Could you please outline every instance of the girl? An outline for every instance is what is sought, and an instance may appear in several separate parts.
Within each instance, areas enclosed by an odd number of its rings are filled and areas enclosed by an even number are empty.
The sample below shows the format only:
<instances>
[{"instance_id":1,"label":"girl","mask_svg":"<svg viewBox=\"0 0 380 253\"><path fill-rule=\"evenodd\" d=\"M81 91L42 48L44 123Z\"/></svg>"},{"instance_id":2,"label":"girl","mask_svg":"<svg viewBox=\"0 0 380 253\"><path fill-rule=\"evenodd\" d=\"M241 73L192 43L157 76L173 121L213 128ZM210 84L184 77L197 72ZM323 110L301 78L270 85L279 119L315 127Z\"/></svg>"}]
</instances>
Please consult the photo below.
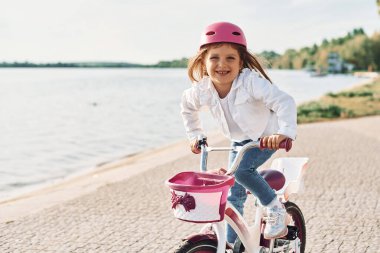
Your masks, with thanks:
<instances>
[{"instance_id":1,"label":"girl","mask_svg":"<svg viewBox=\"0 0 380 253\"><path fill-rule=\"evenodd\" d=\"M197 147L197 136L204 133L197 113L202 109L209 109L224 133L232 142L232 146L241 146L252 140L263 138L264 143L269 149L264 150L252 149L245 154L235 174L236 181L229 193L228 200L242 215L244 203L247 197L246 189L253 193L266 208L269 218L263 235L268 239L281 237L287 234L287 228L285 224L286 211L283 205L276 197L274 191L258 173L256 169L266 161L279 147L279 143L287 137L295 140L296 132L296 106L292 97L280 90L273 84L256 58L247 49L247 44L243 31L236 25L225 22L219 22L207 26L201 37L201 42L197 55L188 62L188 75L194 83L192 87L184 91L181 104L181 112L186 130L190 143L192 152L197 154L201 152ZM227 226L227 241L233 244L237 236L230 226ZM229 163L231 165L237 153L231 151Z\"/></svg>"}]
</instances>

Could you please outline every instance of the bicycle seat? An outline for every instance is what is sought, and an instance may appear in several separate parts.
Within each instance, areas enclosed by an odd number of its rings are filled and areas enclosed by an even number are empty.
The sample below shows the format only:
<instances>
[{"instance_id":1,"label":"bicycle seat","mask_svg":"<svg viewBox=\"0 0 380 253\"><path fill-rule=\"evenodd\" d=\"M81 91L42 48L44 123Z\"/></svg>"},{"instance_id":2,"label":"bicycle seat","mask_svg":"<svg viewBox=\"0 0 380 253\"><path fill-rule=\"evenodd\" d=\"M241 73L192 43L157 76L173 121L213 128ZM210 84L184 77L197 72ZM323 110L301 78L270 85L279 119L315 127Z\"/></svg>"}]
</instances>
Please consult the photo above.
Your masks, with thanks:
<instances>
[{"instance_id":1,"label":"bicycle seat","mask_svg":"<svg viewBox=\"0 0 380 253\"><path fill-rule=\"evenodd\" d=\"M284 174L279 171L271 169L267 169L259 172L259 173L267 182L270 186L272 188L277 191L281 189L285 184L286 179L285 178Z\"/></svg>"}]
</instances>

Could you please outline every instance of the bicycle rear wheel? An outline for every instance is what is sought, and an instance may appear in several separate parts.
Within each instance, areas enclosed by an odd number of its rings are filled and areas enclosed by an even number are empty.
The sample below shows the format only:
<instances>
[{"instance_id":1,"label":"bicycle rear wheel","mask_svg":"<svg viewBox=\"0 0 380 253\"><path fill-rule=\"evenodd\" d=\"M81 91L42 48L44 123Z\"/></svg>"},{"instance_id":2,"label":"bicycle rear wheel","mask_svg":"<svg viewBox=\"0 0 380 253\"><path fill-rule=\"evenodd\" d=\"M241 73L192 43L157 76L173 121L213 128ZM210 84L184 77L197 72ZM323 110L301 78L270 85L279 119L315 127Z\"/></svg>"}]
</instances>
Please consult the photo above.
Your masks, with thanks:
<instances>
[{"instance_id":1,"label":"bicycle rear wheel","mask_svg":"<svg viewBox=\"0 0 380 253\"><path fill-rule=\"evenodd\" d=\"M187 240L183 242L175 252L176 253L215 253L217 250L217 242L213 240L203 240L195 242L192 242Z\"/></svg>"}]
</instances>

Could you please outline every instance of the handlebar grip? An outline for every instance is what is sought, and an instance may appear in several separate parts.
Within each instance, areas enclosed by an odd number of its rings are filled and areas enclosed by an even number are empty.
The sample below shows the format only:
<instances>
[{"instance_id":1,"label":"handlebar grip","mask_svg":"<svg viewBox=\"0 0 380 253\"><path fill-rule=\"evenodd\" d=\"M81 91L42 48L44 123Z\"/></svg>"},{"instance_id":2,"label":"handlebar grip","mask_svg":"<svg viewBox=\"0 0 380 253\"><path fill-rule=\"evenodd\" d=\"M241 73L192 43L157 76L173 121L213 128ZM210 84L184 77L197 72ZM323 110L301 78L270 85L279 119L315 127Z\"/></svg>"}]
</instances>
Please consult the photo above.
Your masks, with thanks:
<instances>
[{"instance_id":1,"label":"handlebar grip","mask_svg":"<svg viewBox=\"0 0 380 253\"><path fill-rule=\"evenodd\" d=\"M292 147L292 140L291 138L288 138L284 139L281 143L280 141L279 148L281 149L285 149L287 153ZM260 139L260 149L268 148L263 144L263 139Z\"/></svg>"}]
</instances>

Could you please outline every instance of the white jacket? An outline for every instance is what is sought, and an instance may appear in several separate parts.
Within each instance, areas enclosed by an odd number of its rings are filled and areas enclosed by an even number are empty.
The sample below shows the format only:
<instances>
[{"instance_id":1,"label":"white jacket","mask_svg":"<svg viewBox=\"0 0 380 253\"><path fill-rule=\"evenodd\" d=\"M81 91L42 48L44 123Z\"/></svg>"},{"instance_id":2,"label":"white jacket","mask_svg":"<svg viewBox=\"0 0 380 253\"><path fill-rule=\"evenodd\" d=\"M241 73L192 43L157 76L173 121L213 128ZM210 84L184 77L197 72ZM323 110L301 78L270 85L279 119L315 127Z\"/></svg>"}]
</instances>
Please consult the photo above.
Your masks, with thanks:
<instances>
[{"instance_id":1,"label":"white jacket","mask_svg":"<svg viewBox=\"0 0 380 253\"><path fill-rule=\"evenodd\" d=\"M278 133L295 139L296 135L297 117L297 111L294 99L286 93L280 90L274 85L267 80L259 76L259 74L249 69L244 69L234 81L228 96L229 102L229 108L234 120L245 134L252 140L256 140L263 136ZM217 92L208 76L207 76L197 83L194 83L192 87L184 91L181 104L181 112L186 130L189 140L196 138L199 134L204 134L199 117L199 110L208 109L216 120L221 128L224 135L230 139L230 133L228 127Z\"/></svg>"}]
</instances>

